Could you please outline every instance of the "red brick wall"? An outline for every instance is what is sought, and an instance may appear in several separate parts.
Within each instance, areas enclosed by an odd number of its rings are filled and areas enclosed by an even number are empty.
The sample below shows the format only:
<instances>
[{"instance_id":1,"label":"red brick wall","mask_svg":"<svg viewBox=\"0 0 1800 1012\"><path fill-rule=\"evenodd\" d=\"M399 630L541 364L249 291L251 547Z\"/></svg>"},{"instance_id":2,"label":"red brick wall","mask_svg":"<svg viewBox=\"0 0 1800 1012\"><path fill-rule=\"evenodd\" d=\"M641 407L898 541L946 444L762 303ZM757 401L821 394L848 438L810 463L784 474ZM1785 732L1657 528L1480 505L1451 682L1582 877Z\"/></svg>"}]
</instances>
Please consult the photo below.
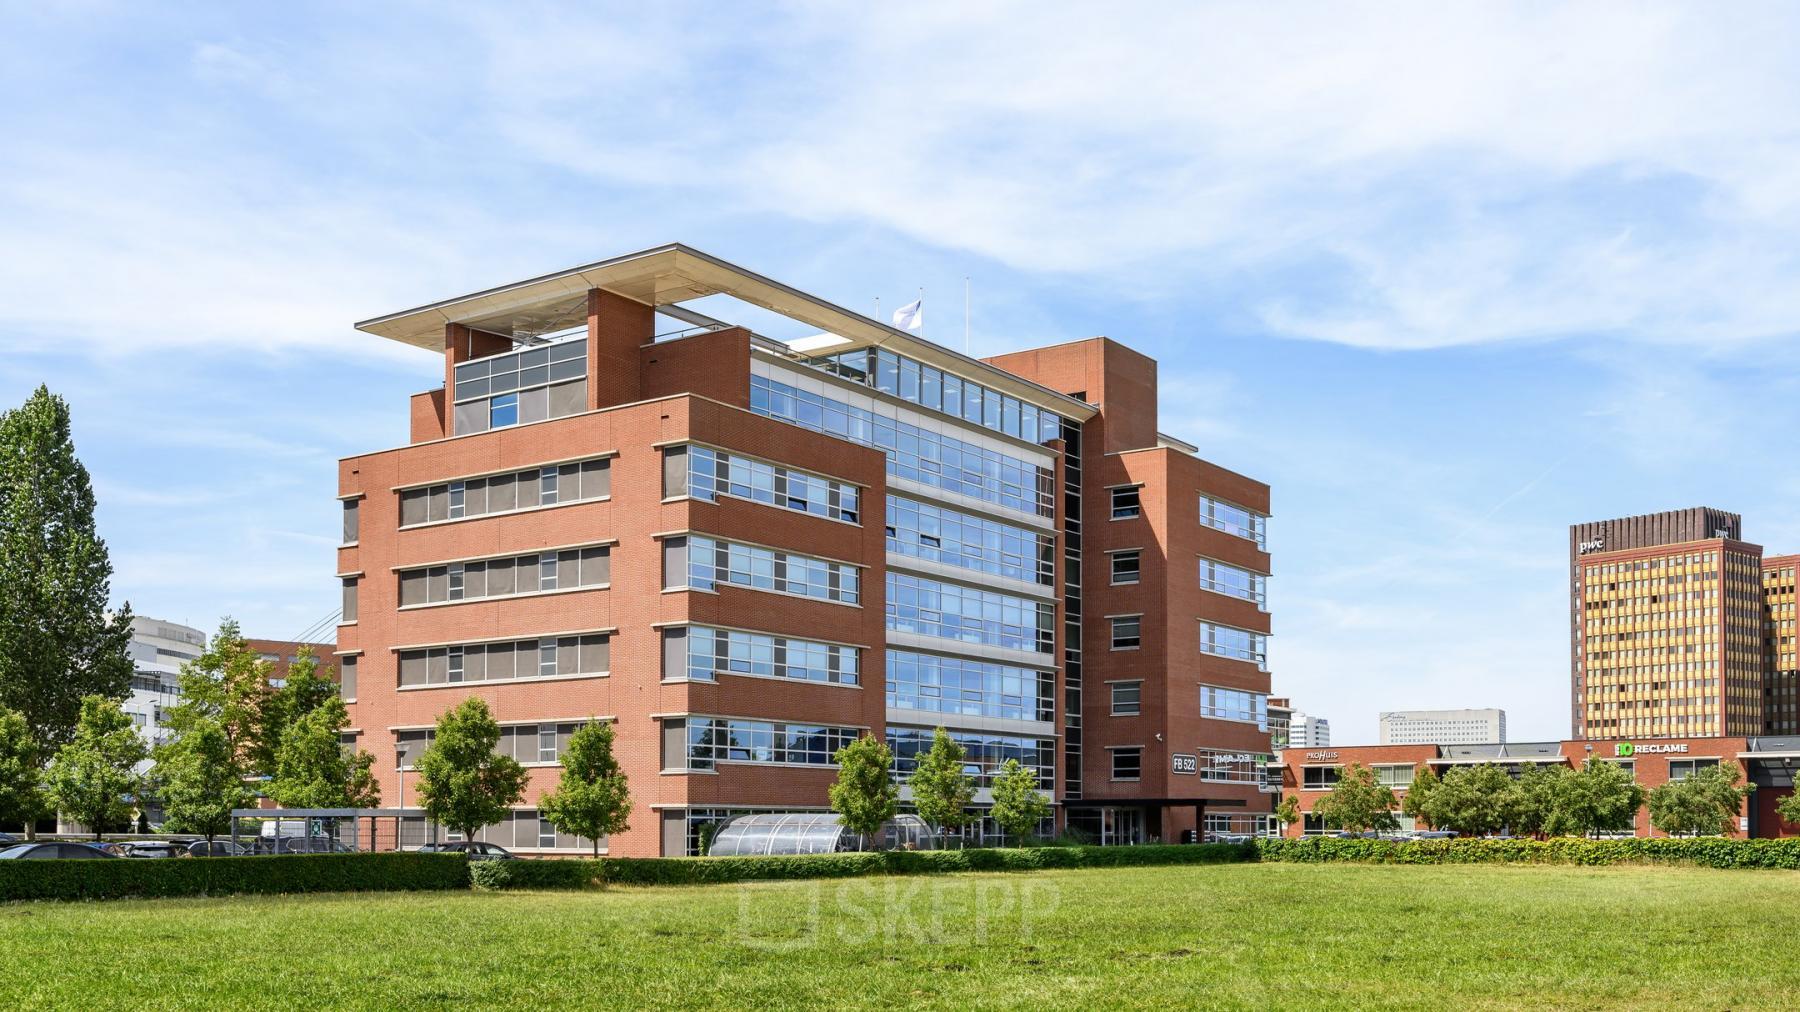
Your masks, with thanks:
<instances>
[{"instance_id":1,"label":"red brick wall","mask_svg":"<svg viewBox=\"0 0 1800 1012\"><path fill-rule=\"evenodd\" d=\"M654 342L655 312L652 307L612 293L596 289L588 294L588 335L589 407L604 408L641 400L639 349Z\"/></svg>"}]
</instances>

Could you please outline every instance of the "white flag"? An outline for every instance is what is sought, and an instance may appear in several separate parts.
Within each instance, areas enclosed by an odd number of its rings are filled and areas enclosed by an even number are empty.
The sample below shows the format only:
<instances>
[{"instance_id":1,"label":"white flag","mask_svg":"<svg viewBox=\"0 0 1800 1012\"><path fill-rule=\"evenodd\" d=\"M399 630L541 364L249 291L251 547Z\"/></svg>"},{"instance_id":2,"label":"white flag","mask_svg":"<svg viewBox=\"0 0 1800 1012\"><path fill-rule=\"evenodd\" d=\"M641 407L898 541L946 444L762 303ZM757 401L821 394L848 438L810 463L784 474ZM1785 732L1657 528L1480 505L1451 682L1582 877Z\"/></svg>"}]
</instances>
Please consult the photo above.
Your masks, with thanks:
<instances>
[{"instance_id":1,"label":"white flag","mask_svg":"<svg viewBox=\"0 0 1800 1012\"><path fill-rule=\"evenodd\" d=\"M893 313L893 326L899 329L911 331L922 331L922 298L899 308Z\"/></svg>"}]
</instances>

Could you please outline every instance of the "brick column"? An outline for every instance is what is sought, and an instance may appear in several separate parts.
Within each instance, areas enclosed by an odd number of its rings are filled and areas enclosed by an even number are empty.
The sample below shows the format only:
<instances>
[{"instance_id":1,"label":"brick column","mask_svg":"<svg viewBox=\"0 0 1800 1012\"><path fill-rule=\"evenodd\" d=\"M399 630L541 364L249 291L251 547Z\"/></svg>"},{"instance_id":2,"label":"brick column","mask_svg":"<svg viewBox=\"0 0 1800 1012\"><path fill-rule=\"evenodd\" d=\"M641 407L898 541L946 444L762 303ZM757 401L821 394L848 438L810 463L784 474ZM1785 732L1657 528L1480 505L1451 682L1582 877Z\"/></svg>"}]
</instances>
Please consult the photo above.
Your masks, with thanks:
<instances>
[{"instance_id":1,"label":"brick column","mask_svg":"<svg viewBox=\"0 0 1800 1012\"><path fill-rule=\"evenodd\" d=\"M602 409L641 400L639 348L654 341L654 308L599 288L588 291L588 357L589 409Z\"/></svg>"}]
</instances>

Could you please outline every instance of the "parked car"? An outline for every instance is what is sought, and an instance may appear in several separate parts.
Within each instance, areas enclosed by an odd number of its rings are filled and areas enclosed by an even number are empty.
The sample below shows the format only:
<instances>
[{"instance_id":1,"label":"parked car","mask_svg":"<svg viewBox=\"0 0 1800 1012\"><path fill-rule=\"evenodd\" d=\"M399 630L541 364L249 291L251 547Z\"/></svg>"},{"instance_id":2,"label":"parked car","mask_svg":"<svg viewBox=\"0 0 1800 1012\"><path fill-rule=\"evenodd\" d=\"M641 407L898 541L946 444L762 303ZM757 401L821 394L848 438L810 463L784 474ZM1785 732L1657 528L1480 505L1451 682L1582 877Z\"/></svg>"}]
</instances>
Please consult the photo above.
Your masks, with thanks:
<instances>
[{"instance_id":1,"label":"parked car","mask_svg":"<svg viewBox=\"0 0 1800 1012\"><path fill-rule=\"evenodd\" d=\"M171 858L183 856L185 852L181 844L163 841L135 841L122 844L123 856L128 858L151 859Z\"/></svg>"},{"instance_id":2,"label":"parked car","mask_svg":"<svg viewBox=\"0 0 1800 1012\"><path fill-rule=\"evenodd\" d=\"M117 856L102 849L86 843L53 842L15 844L0 851L0 859L100 859L113 858Z\"/></svg>"},{"instance_id":3,"label":"parked car","mask_svg":"<svg viewBox=\"0 0 1800 1012\"><path fill-rule=\"evenodd\" d=\"M189 856L200 857L211 856L215 857L242 856L254 853L251 849L242 845L226 840L215 839L210 844L204 840L196 840L186 846L185 851Z\"/></svg>"},{"instance_id":4,"label":"parked car","mask_svg":"<svg viewBox=\"0 0 1800 1012\"><path fill-rule=\"evenodd\" d=\"M1423 840L1438 839L1452 839L1457 838L1459 834L1455 831L1441 830L1426 830L1413 833L1415 839Z\"/></svg>"},{"instance_id":5,"label":"parked car","mask_svg":"<svg viewBox=\"0 0 1800 1012\"><path fill-rule=\"evenodd\" d=\"M286 837L277 840L273 852L279 854L301 854L346 853L352 852L350 847L328 837Z\"/></svg>"},{"instance_id":6,"label":"parked car","mask_svg":"<svg viewBox=\"0 0 1800 1012\"><path fill-rule=\"evenodd\" d=\"M465 853L471 861L480 860L513 860L517 857L498 845L482 842L445 842L425 844L418 849L422 853Z\"/></svg>"},{"instance_id":7,"label":"parked car","mask_svg":"<svg viewBox=\"0 0 1800 1012\"><path fill-rule=\"evenodd\" d=\"M19 842L11 834L0 832L0 846L10 845Z\"/></svg>"}]
</instances>

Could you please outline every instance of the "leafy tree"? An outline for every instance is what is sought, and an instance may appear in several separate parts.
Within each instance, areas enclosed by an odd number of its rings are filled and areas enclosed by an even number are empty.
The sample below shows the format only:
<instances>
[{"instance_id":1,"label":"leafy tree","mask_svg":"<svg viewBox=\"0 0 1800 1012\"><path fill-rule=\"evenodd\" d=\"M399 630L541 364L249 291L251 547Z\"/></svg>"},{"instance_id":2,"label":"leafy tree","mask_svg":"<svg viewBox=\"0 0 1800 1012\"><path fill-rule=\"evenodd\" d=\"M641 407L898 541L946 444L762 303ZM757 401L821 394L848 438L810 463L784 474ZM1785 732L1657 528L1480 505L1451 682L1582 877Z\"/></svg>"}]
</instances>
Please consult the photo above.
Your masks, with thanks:
<instances>
[{"instance_id":1,"label":"leafy tree","mask_svg":"<svg viewBox=\"0 0 1800 1012\"><path fill-rule=\"evenodd\" d=\"M243 767L221 723L215 718L200 718L190 722L182 733L155 749L155 775L166 818L164 831L200 834L209 842L229 828L232 809L250 807L256 795L246 784Z\"/></svg>"},{"instance_id":2,"label":"leafy tree","mask_svg":"<svg viewBox=\"0 0 1800 1012\"><path fill-rule=\"evenodd\" d=\"M1742 801L1754 790L1754 785L1736 786L1740 776L1736 763L1719 763L1697 769L1684 779L1668 781L1648 793L1648 805L1652 824L1672 836L1730 834L1735 828Z\"/></svg>"},{"instance_id":3,"label":"leafy tree","mask_svg":"<svg viewBox=\"0 0 1800 1012\"><path fill-rule=\"evenodd\" d=\"M302 646L289 666L284 685L278 689L266 688L268 662L257 661L262 666L265 687L260 696L256 717L256 735L253 758L268 765L259 768L272 769L274 754L289 728L338 694L337 686L330 679L331 668L320 664L309 646Z\"/></svg>"},{"instance_id":4,"label":"leafy tree","mask_svg":"<svg viewBox=\"0 0 1800 1012\"><path fill-rule=\"evenodd\" d=\"M15 711L0 708L0 823L20 822L30 827L44 810L42 772L39 764L37 744L23 715Z\"/></svg>"},{"instance_id":5,"label":"leafy tree","mask_svg":"<svg viewBox=\"0 0 1800 1012\"><path fill-rule=\"evenodd\" d=\"M269 794L284 808L368 808L378 806L381 792L372 772L374 757L365 751L351 751L342 744L342 729L348 725L348 715L342 700L334 696L287 728L278 749Z\"/></svg>"},{"instance_id":6,"label":"leafy tree","mask_svg":"<svg viewBox=\"0 0 1800 1012\"><path fill-rule=\"evenodd\" d=\"M1547 801L1541 831L1548 835L1591 835L1596 833L1629 830L1635 825L1637 812L1644 805L1645 791L1619 764L1589 758L1580 769L1570 770L1559 766L1547 780Z\"/></svg>"},{"instance_id":7,"label":"leafy tree","mask_svg":"<svg viewBox=\"0 0 1800 1012\"><path fill-rule=\"evenodd\" d=\"M483 828L506 819L510 806L522 800L528 773L515 759L494 752L502 734L485 701L472 696L439 717L433 740L417 761L421 804L429 817L471 840Z\"/></svg>"},{"instance_id":8,"label":"leafy tree","mask_svg":"<svg viewBox=\"0 0 1800 1012\"><path fill-rule=\"evenodd\" d=\"M890 772L893 765L892 753L883 740L867 735L837 750L832 759L839 767L836 781L829 787L829 798L832 809L839 814L844 828L868 841L874 841L881 829L898 812L898 791Z\"/></svg>"},{"instance_id":9,"label":"leafy tree","mask_svg":"<svg viewBox=\"0 0 1800 1012\"><path fill-rule=\"evenodd\" d=\"M1416 768L1413 777L1401 802L1403 814L1427 825L1437 827L1431 818L1432 807L1437 788L1441 785L1441 780L1434 768L1427 764Z\"/></svg>"},{"instance_id":10,"label":"leafy tree","mask_svg":"<svg viewBox=\"0 0 1800 1012\"><path fill-rule=\"evenodd\" d=\"M1299 800L1297 795L1289 795L1280 802L1276 807L1273 814L1276 821L1285 829L1295 823L1300 821L1302 817L1299 807Z\"/></svg>"},{"instance_id":11,"label":"leafy tree","mask_svg":"<svg viewBox=\"0 0 1800 1012\"><path fill-rule=\"evenodd\" d=\"M268 683L270 666L244 639L236 622L227 616L201 656L183 665L180 677L181 700L166 712L165 722L177 737L200 723L213 722L220 728L240 769L247 774L272 774L281 737L269 734L266 715L273 693Z\"/></svg>"},{"instance_id":12,"label":"leafy tree","mask_svg":"<svg viewBox=\"0 0 1800 1012\"><path fill-rule=\"evenodd\" d=\"M0 705L23 714L43 760L73 739L89 695L121 700L127 694L133 667L127 653L131 619L129 604L107 615L112 569L106 544L96 535L94 497L88 473L74 453L68 405L41 385L21 407L0 414Z\"/></svg>"},{"instance_id":13,"label":"leafy tree","mask_svg":"<svg viewBox=\"0 0 1800 1012\"><path fill-rule=\"evenodd\" d=\"M968 809L975 794L975 782L966 771L967 756L965 750L940 726L935 731L931 747L918 761L909 782L918 815L941 832L958 829L971 819Z\"/></svg>"},{"instance_id":14,"label":"leafy tree","mask_svg":"<svg viewBox=\"0 0 1800 1012\"><path fill-rule=\"evenodd\" d=\"M1516 786L1505 770L1492 764L1454 767L1439 777L1437 783L1428 788L1418 804L1426 821L1435 828L1451 830L1465 836L1489 835L1500 830L1516 812ZM1419 788L1415 782L1409 796Z\"/></svg>"},{"instance_id":15,"label":"leafy tree","mask_svg":"<svg viewBox=\"0 0 1800 1012\"><path fill-rule=\"evenodd\" d=\"M90 827L99 841L106 826L128 821L133 810L132 796L143 787L135 766L147 756L147 747L118 703L100 695L85 696L72 740L60 750L48 768L47 785L51 800L59 811Z\"/></svg>"},{"instance_id":16,"label":"leafy tree","mask_svg":"<svg viewBox=\"0 0 1800 1012\"><path fill-rule=\"evenodd\" d=\"M1796 791L1781 799L1775 807L1777 814L1788 823L1800 823L1800 791Z\"/></svg>"},{"instance_id":17,"label":"leafy tree","mask_svg":"<svg viewBox=\"0 0 1800 1012\"><path fill-rule=\"evenodd\" d=\"M1501 806L1506 825L1514 835L1537 835L1547 832L1546 827L1560 819L1562 798L1566 792L1563 780L1571 774L1569 768L1561 764L1535 764L1525 764L1518 779L1511 782L1502 797Z\"/></svg>"},{"instance_id":18,"label":"leafy tree","mask_svg":"<svg viewBox=\"0 0 1800 1012\"><path fill-rule=\"evenodd\" d=\"M1398 804L1391 788L1380 784L1373 770L1360 764L1352 763L1343 769L1331 792L1314 804L1313 812L1326 825L1353 833L1398 829L1399 824L1393 813Z\"/></svg>"},{"instance_id":19,"label":"leafy tree","mask_svg":"<svg viewBox=\"0 0 1800 1012\"><path fill-rule=\"evenodd\" d=\"M615 729L610 723L591 721L574 732L562 757L564 769L557 789L542 796L539 803L540 812L559 830L590 839L596 858L600 838L626 831L632 805L626 776L614 755Z\"/></svg>"},{"instance_id":20,"label":"leafy tree","mask_svg":"<svg viewBox=\"0 0 1800 1012\"><path fill-rule=\"evenodd\" d=\"M1050 803L1041 790L1036 771L1019 763L1016 759L1007 759L993 781L993 802L991 814L1006 835L1017 841L1022 841L1035 831L1040 822L1050 814Z\"/></svg>"}]
</instances>

